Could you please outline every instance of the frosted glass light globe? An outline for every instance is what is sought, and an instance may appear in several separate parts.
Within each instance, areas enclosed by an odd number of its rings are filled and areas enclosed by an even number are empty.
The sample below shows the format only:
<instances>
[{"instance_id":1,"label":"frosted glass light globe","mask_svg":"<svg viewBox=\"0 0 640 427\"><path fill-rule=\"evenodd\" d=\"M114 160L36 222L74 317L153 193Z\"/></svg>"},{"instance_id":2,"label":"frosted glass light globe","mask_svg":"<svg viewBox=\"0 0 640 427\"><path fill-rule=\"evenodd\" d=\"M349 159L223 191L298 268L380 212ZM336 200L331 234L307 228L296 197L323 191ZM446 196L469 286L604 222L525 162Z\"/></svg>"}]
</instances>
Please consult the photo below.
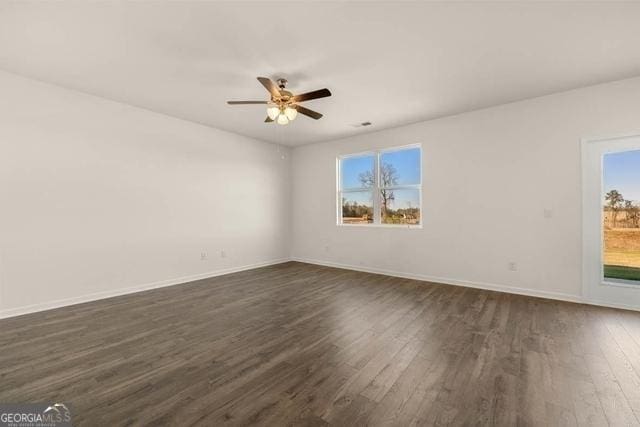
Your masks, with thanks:
<instances>
[{"instance_id":1,"label":"frosted glass light globe","mask_svg":"<svg viewBox=\"0 0 640 427\"><path fill-rule=\"evenodd\" d=\"M267 113L268 117L272 120L276 120L276 119L280 113L280 110L278 106L274 105L267 107Z\"/></svg>"},{"instance_id":2,"label":"frosted glass light globe","mask_svg":"<svg viewBox=\"0 0 640 427\"><path fill-rule=\"evenodd\" d=\"M291 121L295 119L298 113L296 109L291 107L287 107L284 112L288 119Z\"/></svg>"},{"instance_id":3,"label":"frosted glass light globe","mask_svg":"<svg viewBox=\"0 0 640 427\"><path fill-rule=\"evenodd\" d=\"M277 123L281 125L285 125L289 123L289 120L285 114L280 114L277 119Z\"/></svg>"}]
</instances>

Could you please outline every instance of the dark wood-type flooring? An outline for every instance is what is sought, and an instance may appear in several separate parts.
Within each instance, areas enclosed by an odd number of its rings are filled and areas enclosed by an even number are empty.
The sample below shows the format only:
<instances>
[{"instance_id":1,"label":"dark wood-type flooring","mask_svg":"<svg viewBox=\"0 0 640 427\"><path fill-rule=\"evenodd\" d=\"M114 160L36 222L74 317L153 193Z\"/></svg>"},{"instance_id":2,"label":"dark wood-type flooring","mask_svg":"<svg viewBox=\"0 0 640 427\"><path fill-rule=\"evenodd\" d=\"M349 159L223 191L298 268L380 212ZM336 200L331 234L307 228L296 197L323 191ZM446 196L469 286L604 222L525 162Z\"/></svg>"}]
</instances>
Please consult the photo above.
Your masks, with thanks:
<instances>
[{"instance_id":1,"label":"dark wood-type flooring","mask_svg":"<svg viewBox=\"0 0 640 427\"><path fill-rule=\"evenodd\" d=\"M640 313L443 285L292 262L190 283L7 319L0 321L0 402L67 402L73 406L75 424L91 426L145 425L312 425L504 425L640 425Z\"/></svg>"}]
</instances>

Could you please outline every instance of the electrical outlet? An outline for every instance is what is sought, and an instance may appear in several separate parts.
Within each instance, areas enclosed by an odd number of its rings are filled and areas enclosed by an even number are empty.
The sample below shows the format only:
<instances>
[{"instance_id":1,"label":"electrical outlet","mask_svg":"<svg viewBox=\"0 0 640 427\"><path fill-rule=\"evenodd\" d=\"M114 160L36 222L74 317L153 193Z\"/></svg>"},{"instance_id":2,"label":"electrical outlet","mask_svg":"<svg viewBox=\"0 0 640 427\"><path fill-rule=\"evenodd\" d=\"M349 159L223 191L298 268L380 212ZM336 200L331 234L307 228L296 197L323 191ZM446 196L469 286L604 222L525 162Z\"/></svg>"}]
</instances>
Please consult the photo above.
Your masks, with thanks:
<instances>
[{"instance_id":1,"label":"electrical outlet","mask_svg":"<svg viewBox=\"0 0 640 427\"><path fill-rule=\"evenodd\" d=\"M201 261L203 261L207 259L207 257L208 257L206 252L201 252L200 257Z\"/></svg>"},{"instance_id":2,"label":"electrical outlet","mask_svg":"<svg viewBox=\"0 0 640 427\"><path fill-rule=\"evenodd\" d=\"M553 217L553 210L549 208L545 208L543 213L544 217L544 218L549 219Z\"/></svg>"},{"instance_id":3,"label":"electrical outlet","mask_svg":"<svg viewBox=\"0 0 640 427\"><path fill-rule=\"evenodd\" d=\"M221 250L220 253L220 257L222 258L226 258L227 255L225 250Z\"/></svg>"},{"instance_id":4,"label":"electrical outlet","mask_svg":"<svg viewBox=\"0 0 640 427\"><path fill-rule=\"evenodd\" d=\"M512 261L508 263L508 269L511 271L517 271L517 263Z\"/></svg>"},{"instance_id":5,"label":"electrical outlet","mask_svg":"<svg viewBox=\"0 0 640 427\"><path fill-rule=\"evenodd\" d=\"M324 247L324 251L327 252L329 252L330 248L329 245L325 245Z\"/></svg>"}]
</instances>

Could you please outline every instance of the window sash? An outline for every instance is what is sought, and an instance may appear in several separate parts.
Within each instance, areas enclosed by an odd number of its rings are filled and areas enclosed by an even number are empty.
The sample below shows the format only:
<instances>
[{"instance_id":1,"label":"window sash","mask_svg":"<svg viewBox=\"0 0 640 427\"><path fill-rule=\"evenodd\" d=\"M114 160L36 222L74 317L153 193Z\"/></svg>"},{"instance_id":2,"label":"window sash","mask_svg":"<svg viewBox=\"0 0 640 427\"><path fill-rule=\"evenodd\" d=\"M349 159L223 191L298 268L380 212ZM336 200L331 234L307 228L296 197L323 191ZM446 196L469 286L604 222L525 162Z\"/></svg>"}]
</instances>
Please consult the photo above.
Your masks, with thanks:
<instances>
[{"instance_id":1,"label":"window sash","mask_svg":"<svg viewBox=\"0 0 640 427\"><path fill-rule=\"evenodd\" d=\"M358 191L375 190L377 183L377 169L378 153L374 151L367 151L369 152L364 152L346 155L338 157L338 174L337 179L338 191ZM342 187L342 175L341 166L342 160L343 160L356 157L373 157L374 162L373 167L374 185L370 187Z\"/></svg>"}]
</instances>

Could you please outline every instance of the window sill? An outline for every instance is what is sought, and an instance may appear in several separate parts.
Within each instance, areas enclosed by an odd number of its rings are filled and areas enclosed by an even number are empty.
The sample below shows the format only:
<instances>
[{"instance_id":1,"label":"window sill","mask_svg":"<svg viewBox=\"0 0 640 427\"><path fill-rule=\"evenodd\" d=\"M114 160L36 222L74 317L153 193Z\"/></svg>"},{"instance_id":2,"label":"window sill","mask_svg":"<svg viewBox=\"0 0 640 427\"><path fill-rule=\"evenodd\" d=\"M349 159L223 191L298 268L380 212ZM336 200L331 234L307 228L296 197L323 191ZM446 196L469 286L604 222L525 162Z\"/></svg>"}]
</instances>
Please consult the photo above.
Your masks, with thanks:
<instances>
[{"instance_id":1,"label":"window sill","mask_svg":"<svg viewBox=\"0 0 640 427\"><path fill-rule=\"evenodd\" d=\"M640 280L639 282L628 280L620 279L606 278L601 281L601 286L608 286L628 288L640 289Z\"/></svg>"},{"instance_id":2,"label":"window sill","mask_svg":"<svg viewBox=\"0 0 640 427\"><path fill-rule=\"evenodd\" d=\"M342 224L338 223L337 226L340 227L368 228L385 228L408 229L423 229L423 224L415 225L389 224Z\"/></svg>"}]
</instances>

